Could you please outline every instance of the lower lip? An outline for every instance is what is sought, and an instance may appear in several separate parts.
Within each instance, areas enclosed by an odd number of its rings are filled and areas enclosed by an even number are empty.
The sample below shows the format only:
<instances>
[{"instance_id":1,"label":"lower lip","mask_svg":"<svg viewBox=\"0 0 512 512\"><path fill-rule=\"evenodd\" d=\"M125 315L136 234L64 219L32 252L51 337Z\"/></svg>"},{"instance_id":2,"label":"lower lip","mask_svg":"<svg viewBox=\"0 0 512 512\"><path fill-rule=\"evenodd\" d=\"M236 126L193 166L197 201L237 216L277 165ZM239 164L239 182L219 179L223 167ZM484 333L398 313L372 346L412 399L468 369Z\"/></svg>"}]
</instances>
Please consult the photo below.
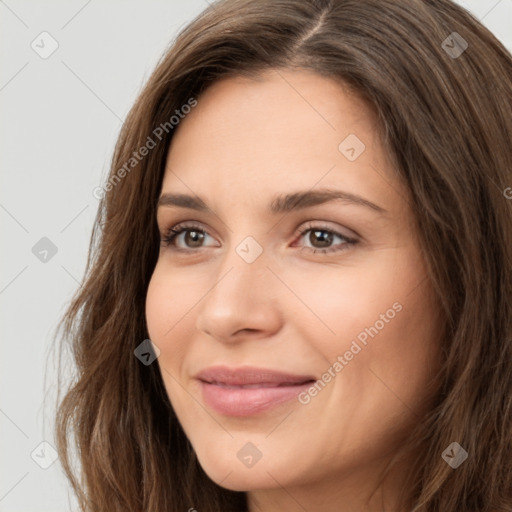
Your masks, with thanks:
<instances>
[{"instance_id":1,"label":"lower lip","mask_svg":"<svg viewBox=\"0 0 512 512\"><path fill-rule=\"evenodd\" d=\"M208 407L221 414L228 416L250 416L270 409L278 405L294 399L303 391L312 386L313 382L298 385L254 388L229 388L201 381L202 395L204 401Z\"/></svg>"}]
</instances>

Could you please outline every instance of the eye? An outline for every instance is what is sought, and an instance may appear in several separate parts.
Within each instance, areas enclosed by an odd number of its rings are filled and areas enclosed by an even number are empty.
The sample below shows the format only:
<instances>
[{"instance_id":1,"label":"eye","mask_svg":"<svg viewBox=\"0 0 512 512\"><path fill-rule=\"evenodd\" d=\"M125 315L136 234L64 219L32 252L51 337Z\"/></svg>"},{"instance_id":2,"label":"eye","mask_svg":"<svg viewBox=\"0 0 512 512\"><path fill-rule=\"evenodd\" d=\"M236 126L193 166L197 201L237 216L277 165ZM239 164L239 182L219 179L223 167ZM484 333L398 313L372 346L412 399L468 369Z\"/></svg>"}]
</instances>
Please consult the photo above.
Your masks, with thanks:
<instances>
[{"instance_id":1,"label":"eye","mask_svg":"<svg viewBox=\"0 0 512 512\"><path fill-rule=\"evenodd\" d=\"M313 253L321 252L322 253L337 252L345 250L358 243L358 240L346 236L326 226L310 224L298 231L299 239L310 233L307 239L312 245L312 247L305 246L301 249ZM176 251L192 252L195 249L200 249L204 247L203 243L210 235L198 225L191 223L181 223L169 229L162 238L161 242L164 246ZM341 242L332 247L332 245L337 237ZM185 244L184 248L178 244ZM217 247L220 245L214 244L212 245Z\"/></svg>"},{"instance_id":2,"label":"eye","mask_svg":"<svg viewBox=\"0 0 512 512\"><path fill-rule=\"evenodd\" d=\"M169 229L161 241L164 246L167 247L173 246L173 250L182 251L189 251L191 249L204 247L200 244L202 244L206 236L210 236L205 231L195 224L183 223ZM180 247L176 246L176 242L181 242L185 242L186 246L184 247Z\"/></svg>"},{"instance_id":3,"label":"eye","mask_svg":"<svg viewBox=\"0 0 512 512\"><path fill-rule=\"evenodd\" d=\"M346 236L323 225L309 225L299 231L300 238L301 238L308 233L311 233L305 238L314 246L310 247L303 247L303 250L314 253L327 253L343 251L358 243L358 240ZM343 242L334 246L332 244L335 238L339 239Z\"/></svg>"}]
</instances>

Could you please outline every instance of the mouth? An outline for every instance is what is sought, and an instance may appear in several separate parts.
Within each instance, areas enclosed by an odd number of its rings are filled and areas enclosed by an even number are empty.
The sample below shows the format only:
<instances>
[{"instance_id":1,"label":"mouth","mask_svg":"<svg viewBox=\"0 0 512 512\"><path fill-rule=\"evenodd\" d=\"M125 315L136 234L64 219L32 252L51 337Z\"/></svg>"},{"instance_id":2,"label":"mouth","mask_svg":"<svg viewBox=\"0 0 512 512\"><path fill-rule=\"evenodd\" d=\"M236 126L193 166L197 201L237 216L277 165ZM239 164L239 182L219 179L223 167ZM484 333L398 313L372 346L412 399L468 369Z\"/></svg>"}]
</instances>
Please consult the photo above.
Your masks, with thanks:
<instances>
[{"instance_id":1,"label":"mouth","mask_svg":"<svg viewBox=\"0 0 512 512\"><path fill-rule=\"evenodd\" d=\"M317 380L311 375L295 375L267 369L248 367L243 367L232 369L225 366L209 367L201 372L195 377L200 381L203 400L206 406L218 413L227 416L236 416L240 417L256 415L292 400L300 393L312 385Z\"/></svg>"},{"instance_id":2,"label":"mouth","mask_svg":"<svg viewBox=\"0 0 512 512\"><path fill-rule=\"evenodd\" d=\"M288 387L299 386L308 383L313 383L315 380L309 380L299 383L280 383L276 384L268 383L255 384L235 385L229 385L222 382L214 382L202 381L206 384L210 384L218 386L223 388L230 389L248 389L263 388L284 387Z\"/></svg>"}]
</instances>

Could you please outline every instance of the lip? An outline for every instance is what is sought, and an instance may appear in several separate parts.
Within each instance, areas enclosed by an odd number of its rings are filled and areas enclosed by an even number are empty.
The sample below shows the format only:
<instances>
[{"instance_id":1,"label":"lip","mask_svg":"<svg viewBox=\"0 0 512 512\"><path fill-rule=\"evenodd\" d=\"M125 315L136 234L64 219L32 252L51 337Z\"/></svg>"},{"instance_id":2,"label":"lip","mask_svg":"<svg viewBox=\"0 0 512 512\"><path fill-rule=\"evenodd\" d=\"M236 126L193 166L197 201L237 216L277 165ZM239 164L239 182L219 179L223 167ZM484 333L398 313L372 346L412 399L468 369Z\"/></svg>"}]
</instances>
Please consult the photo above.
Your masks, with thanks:
<instances>
[{"instance_id":1,"label":"lip","mask_svg":"<svg viewBox=\"0 0 512 512\"><path fill-rule=\"evenodd\" d=\"M226 366L214 366L203 370L195 376L200 381L203 400L208 407L221 414L229 416L250 416L270 409L278 405L293 399L304 390L310 387L315 380L315 376L286 373L265 368L249 367L230 368Z\"/></svg>"}]
</instances>

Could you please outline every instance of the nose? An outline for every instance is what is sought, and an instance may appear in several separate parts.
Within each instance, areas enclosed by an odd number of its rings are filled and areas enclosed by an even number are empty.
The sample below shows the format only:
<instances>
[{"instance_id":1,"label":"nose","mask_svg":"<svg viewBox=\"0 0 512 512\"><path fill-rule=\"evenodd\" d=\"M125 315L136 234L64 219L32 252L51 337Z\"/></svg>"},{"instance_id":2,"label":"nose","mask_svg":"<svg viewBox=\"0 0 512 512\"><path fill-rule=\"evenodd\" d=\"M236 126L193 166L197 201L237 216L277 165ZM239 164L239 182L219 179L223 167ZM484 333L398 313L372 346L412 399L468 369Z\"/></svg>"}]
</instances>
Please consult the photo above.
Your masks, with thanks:
<instances>
[{"instance_id":1,"label":"nose","mask_svg":"<svg viewBox=\"0 0 512 512\"><path fill-rule=\"evenodd\" d=\"M212 274L211 285L207 293L198 305L196 324L197 329L223 343L232 343L243 339L266 338L279 330L281 323L281 313L278 299L280 286L282 295L284 287L267 266L273 267L265 250L252 262L245 259L232 247L225 254Z\"/></svg>"}]
</instances>

